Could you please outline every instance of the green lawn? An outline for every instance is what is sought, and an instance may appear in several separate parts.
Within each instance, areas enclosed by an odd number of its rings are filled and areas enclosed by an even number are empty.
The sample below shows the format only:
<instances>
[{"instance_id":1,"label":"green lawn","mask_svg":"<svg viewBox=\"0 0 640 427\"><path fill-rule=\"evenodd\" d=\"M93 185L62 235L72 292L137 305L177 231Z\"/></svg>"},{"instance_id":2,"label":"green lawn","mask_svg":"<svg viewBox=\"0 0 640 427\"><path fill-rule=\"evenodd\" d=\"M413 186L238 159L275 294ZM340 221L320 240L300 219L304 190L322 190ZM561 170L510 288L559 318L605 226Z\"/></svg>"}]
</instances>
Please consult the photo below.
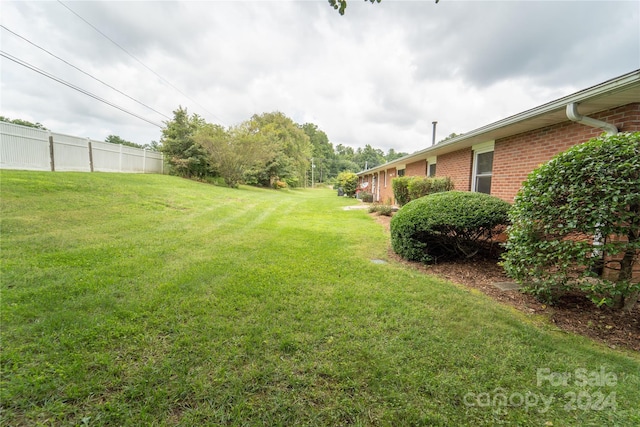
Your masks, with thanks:
<instances>
[{"instance_id":1,"label":"green lawn","mask_svg":"<svg viewBox=\"0 0 640 427\"><path fill-rule=\"evenodd\" d=\"M330 426L347 425L500 425L565 426L640 425L640 356L636 353L615 351L581 337L560 332L540 319L526 317L479 294L393 263L373 264L370 259L386 259L388 240L383 229L362 210L345 211L341 208L357 201L337 197L334 191L316 189L276 191L245 187L233 190L166 176L144 175L1 171L1 425L288 425Z\"/></svg>"}]
</instances>

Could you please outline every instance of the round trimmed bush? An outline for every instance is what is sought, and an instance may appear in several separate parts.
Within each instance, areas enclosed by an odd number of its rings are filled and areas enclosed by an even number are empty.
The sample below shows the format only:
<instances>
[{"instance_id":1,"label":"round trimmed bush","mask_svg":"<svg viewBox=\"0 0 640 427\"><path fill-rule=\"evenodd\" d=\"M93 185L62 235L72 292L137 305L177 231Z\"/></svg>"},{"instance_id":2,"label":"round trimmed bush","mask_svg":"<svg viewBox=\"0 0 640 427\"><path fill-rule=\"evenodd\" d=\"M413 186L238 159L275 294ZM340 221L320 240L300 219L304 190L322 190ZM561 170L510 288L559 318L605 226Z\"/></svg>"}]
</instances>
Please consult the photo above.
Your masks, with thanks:
<instances>
[{"instance_id":1,"label":"round trimmed bush","mask_svg":"<svg viewBox=\"0 0 640 427\"><path fill-rule=\"evenodd\" d=\"M508 222L509 203L488 194L456 191L451 191L429 195L412 201L401 208L392 218L390 226L392 248L398 254L407 260L429 263L447 259L470 258L480 253L487 254L495 254L500 247L492 240L498 228L506 226Z\"/></svg>"},{"instance_id":2,"label":"round trimmed bush","mask_svg":"<svg viewBox=\"0 0 640 427\"><path fill-rule=\"evenodd\" d=\"M552 301L566 292L581 289L596 303L631 308L637 301L640 290L637 277L633 278L633 270L640 255L640 132L598 137L567 150L532 172L516 197L511 214L512 225L508 231L509 237L503 265L507 274L527 286L526 290L544 299ZM603 261L609 263L607 271L613 275L601 277Z\"/></svg>"}]
</instances>

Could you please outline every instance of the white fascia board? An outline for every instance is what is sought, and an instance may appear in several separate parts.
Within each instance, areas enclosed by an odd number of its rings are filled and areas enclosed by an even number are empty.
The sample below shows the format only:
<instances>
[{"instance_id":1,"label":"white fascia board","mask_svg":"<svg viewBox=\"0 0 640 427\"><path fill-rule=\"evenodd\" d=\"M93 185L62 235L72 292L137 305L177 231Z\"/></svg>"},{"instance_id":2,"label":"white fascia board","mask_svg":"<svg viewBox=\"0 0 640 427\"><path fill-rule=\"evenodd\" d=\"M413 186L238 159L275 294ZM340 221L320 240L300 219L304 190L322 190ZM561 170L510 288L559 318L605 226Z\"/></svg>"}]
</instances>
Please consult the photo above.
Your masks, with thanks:
<instances>
[{"instance_id":1,"label":"white fascia board","mask_svg":"<svg viewBox=\"0 0 640 427\"><path fill-rule=\"evenodd\" d=\"M487 141L482 143L473 145L472 148L473 151L479 153L494 151L495 144L495 140L490 140L492 141Z\"/></svg>"},{"instance_id":2,"label":"white fascia board","mask_svg":"<svg viewBox=\"0 0 640 427\"><path fill-rule=\"evenodd\" d=\"M564 97L498 121L476 129L453 138L445 142L437 144L411 154L392 162L378 166L372 169L381 170L391 168L400 162L405 163L411 163L411 159L416 158L416 160L432 152L436 155L442 148L451 148L456 145L461 144L470 139L492 131L550 113L566 109L566 105L570 103L579 103L602 95L632 88L640 83L640 68L624 75L609 80ZM371 171L372 170L360 172L358 175Z\"/></svg>"}]
</instances>

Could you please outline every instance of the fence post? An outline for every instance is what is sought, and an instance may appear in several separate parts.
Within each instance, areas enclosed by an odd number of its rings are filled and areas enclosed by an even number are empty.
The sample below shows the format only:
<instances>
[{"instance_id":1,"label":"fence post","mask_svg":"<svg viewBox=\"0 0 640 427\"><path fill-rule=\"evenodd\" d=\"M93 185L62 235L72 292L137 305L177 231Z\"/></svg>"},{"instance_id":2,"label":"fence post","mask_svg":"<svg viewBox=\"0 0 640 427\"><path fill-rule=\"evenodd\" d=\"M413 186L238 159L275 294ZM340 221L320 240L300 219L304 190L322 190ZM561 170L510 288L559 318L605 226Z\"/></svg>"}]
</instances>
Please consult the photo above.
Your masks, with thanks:
<instances>
[{"instance_id":1,"label":"fence post","mask_svg":"<svg viewBox=\"0 0 640 427\"><path fill-rule=\"evenodd\" d=\"M143 155L143 173L146 173L146 162L147 148L144 148Z\"/></svg>"},{"instance_id":2,"label":"fence post","mask_svg":"<svg viewBox=\"0 0 640 427\"><path fill-rule=\"evenodd\" d=\"M55 171L55 167L54 148L54 143L53 136L51 131L49 131L49 138L48 136L49 143L50 163L50 165L51 171Z\"/></svg>"},{"instance_id":3,"label":"fence post","mask_svg":"<svg viewBox=\"0 0 640 427\"><path fill-rule=\"evenodd\" d=\"M122 168L123 150L123 145L121 144L119 144L119 172L122 172Z\"/></svg>"},{"instance_id":4,"label":"fence post","mask_svg":"<svg viewBox=\"0 0 640 427\"><path fill-rule=\"evenodd\" d=\"M90 172L94 172L93 154L92 151L92 143L90 139L91 138L87 138L88 146L89 158Z\"/></svg>"}]
</instances>

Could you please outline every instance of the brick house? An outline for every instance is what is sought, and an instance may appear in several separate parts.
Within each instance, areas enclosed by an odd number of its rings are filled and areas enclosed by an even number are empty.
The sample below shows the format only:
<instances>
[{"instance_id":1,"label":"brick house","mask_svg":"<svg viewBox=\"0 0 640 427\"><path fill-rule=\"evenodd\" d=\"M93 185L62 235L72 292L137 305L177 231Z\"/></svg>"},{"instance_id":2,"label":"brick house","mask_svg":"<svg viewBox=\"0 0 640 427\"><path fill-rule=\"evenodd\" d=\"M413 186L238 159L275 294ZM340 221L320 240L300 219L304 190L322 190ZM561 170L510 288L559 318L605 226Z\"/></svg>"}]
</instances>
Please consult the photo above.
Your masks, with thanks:
<instances>
[{"instance_id":1,"label":"brick house","mask_svg":"<svg viewBox=\"0 0 640 427\"><path fill-rule=\"evenodd\" d=\"M640 131L640 69L485 126L396 160L358 173L360 184L374 194L374 201L393 204L394 200L391 182L397 176L426 176L449 177L453 180L456 190L484 192L492 194L511 203L529 173L539 165L574 145L584 142L605 132L611 133Z\"/></svg>"}]
</instances>

